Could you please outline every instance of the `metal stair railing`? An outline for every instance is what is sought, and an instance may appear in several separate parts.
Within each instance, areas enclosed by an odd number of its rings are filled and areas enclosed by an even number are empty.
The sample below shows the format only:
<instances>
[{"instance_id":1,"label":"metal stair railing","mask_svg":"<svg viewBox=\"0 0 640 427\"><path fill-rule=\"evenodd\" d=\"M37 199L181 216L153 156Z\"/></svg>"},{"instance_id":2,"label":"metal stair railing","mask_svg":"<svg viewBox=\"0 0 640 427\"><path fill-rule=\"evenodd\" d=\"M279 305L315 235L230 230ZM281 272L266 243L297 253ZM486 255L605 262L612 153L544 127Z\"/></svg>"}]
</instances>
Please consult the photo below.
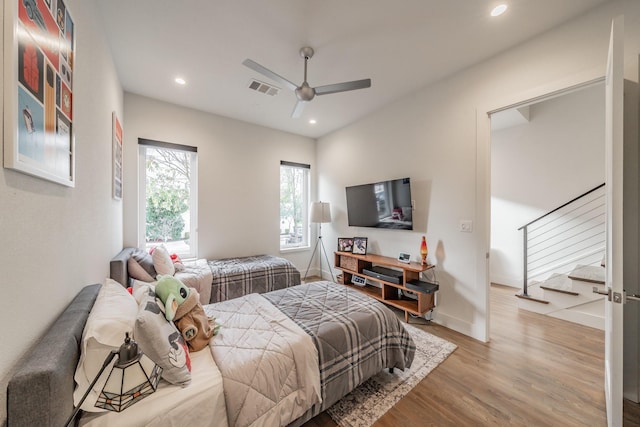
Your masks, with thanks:
<instances>
[{"instance_id":1,"label":"metal stair railing","mask_svg":"<svg viewBox=\"0 0 640 427\"><path fill-rule=\"evenodd\" d=\"M600 262L604 253L606 240L605 229L605 184L603 183L522 226L518 230L523 230L523 290L520 297L529 297L528 288L530 281L551 272L568 274L576 264L594 264Z\"/></svg>"}]
</instances>

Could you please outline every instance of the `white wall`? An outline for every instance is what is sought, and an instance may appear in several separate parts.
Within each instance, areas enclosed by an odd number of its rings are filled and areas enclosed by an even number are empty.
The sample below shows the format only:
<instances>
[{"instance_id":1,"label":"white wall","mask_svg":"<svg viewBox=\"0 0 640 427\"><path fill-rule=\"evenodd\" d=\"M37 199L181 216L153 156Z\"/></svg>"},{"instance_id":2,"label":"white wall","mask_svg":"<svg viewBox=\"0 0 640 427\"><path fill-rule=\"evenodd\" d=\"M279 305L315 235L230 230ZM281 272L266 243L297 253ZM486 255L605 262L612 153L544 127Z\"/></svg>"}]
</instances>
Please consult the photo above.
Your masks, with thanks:
<instances>
[{"instance_id":1,"label":"white wall","mask_svg":"<svg viewBox=\"0 0 640 427\"><path fill-rule=\"evenodd\" d=\"M122 117L122 91L92 2L68 0L67 4L75 21L77 38L74 80L74 120L76 147L76 188L69 188L7 169L0 169L0 263L3 296L0 301L0 320L3 326L0 330L0 400L5 401L7 384L16 363L41 336L83 286L103 281L108 274L109 260L122 247L122 203L111 198L111 115L114 110ZM0 423L4 423L6 416L6 405L0 405ZM4 23L4 6L0 12Z\"/></svg>"},{"instance_id":2,"label":"white wall","mask_svg":"<svg viewBox=\"0 0 640 427\"><path fill-rule=\"evenodd\" d=\"M488 272L486 254L489 250L489 170L490 124L487 115L489 111L604 75L611 19L621 13L625 14L627 33L625 51L627 58L635 58L640 50L640 1L618 1L606 5L483 63L451 76L318 141L319 198L332 202L337 212L336 221L325 229L326 242L335 241L337 237L359 235L369 237L373 253L396 256L400 250L417 254L421 235L426 233L430 249L430 261L436 263L440 290L434 321L481 340L488 340ZM415 207L416 232L405 232L348 228L346 220L345 186L399 176L411 176ZM473 233L464 233L457 231L461 219L473 219ZM637 73L626 77L637 81Z\"/></svg>"},{"instance_id":3,"label":"white wall","mask_svg":"<svg viewBox=\"0 0 640 427\"><path fill-rule=\"evenodd\" d=\"M530 107L529 122L491 132L491 258L490 279L492 283L521 287L523 278L523 234L518 228L538 217L604 182L604 83L535 104Z\"/></svg>"},{"instance_id":4,"label":"white wall","mask_svg":"<svg viewBox=\"0 0 640 427\"><path fill-rule=\"evenodd\" d=\"M289 259L301 270L305 269L310 255L309 250L279 253L279 172L281 160L310 164L313 178L316 170L315 151L315 140L154 100L126 92L124 100L125 119L124 138L124 220L125 230L124 245L137 247L138 225L137 219L138 137L198 147L198 257L207 259L260 254L281 255ZM315 194L312 190L312 201Z\"/></svg>"}]
</instances>

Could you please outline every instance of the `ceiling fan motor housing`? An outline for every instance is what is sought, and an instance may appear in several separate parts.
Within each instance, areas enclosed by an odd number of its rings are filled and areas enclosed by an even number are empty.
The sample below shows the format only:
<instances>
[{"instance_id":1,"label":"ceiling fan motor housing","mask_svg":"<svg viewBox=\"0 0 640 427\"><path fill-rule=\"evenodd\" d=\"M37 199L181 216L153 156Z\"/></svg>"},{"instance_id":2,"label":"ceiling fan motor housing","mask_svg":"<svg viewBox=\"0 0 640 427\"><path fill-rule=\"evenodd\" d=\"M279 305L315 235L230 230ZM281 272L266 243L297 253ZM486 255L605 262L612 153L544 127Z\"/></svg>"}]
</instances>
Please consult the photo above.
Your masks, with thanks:
<instances>
[{"instance_id":1,"label":"ceiling fan motor housing","mask_svg":"<svg viewBox=\"0 0 640 427\"><path fill-rule=\"evenodd\" d=\"M295 93L297 97L300 101L311 101L315 96L315 89L309 86L307 82L305 81L302 85L295 90Z\"/></svg>"}]
</instances>

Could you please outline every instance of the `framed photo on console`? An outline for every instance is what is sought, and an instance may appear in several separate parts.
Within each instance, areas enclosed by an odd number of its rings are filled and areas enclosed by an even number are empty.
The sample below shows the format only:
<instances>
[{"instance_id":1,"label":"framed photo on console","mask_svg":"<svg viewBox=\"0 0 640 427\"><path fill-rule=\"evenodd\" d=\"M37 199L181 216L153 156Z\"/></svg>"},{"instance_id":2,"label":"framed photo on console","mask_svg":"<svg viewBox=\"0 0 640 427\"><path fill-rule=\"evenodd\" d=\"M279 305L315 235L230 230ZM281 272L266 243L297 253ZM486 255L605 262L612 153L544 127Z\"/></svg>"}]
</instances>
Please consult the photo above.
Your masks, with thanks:
<instances>
[{"instance_id":1,"label":"framed photo on console","mask_svg":"<svg viewBox=\"0 0 640 427\"><path fill-rule=\"evenodd\" d=\"M401 252L398 257L398 261L409 264L412 256L410 254Z\"/></svg>"},{"instance_id":2,"label":"framed photo on console","mask_svg":"<svg viewBox=\"0 0 640 427\"><path fill-rule=\"evenodd\" d=\"M353 248L352 252L355 254L360 254L365 255L367 252L367 248L368 238L364 237L354 237L353 242Z\"/></svg>"},{"instance_id":3,"label":"framed photo on console","mask_svg":"<svg viewBox=\"0 0 640 427\"><path fill-rule=\"evenodd\" d=\"M338 251L345 252L352 252L353 248L353 238L338 238Z\"/></svg>"}]
</instances>

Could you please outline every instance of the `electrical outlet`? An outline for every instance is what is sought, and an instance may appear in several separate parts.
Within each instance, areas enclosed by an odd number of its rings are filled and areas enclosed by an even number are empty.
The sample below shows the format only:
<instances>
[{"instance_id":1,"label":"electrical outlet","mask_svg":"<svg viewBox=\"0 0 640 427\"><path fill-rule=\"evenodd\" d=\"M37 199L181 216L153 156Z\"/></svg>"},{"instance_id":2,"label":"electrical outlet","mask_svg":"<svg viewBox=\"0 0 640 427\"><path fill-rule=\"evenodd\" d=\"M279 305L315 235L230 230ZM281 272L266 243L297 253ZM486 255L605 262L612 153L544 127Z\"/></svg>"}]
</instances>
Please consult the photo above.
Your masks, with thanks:
<instances>
[{"instance_id":1,"label":"electrical outlet","mask_svg":"<svg viewBox=\"0 0 640 427\"><path fill-rule=\"evenodd\" d=\"M471 233L473 230L472 220L460 220L459 226L459 230L460 232L464 232Z\"/></svg>"}]
</instances>

